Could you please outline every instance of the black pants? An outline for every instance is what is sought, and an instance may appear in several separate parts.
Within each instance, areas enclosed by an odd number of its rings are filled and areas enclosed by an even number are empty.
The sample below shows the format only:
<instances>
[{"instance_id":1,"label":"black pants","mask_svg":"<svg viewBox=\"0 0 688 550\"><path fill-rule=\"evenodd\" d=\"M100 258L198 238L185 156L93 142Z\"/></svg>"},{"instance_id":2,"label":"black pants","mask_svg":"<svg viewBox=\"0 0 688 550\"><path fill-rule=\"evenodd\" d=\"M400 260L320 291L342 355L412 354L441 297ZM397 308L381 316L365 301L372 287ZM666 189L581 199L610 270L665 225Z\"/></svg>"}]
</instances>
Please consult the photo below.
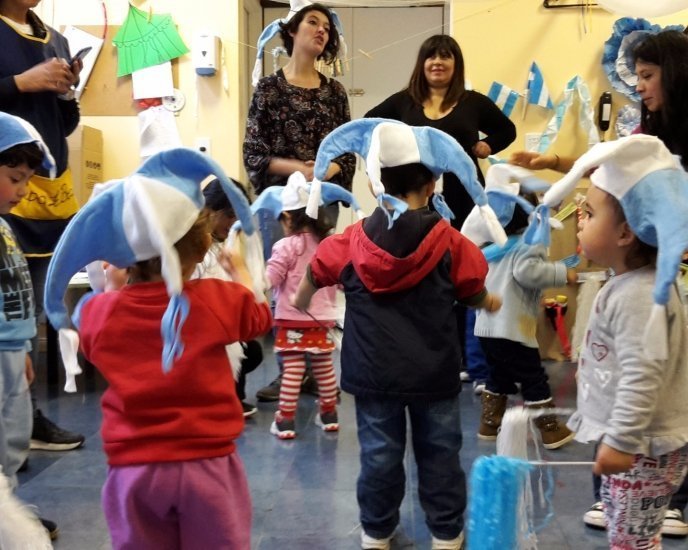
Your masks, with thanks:
<instances>
[{"instance_id":1,"label":"black pants","mask_svg":"<svg viewBox=\"0 0 688 550\"><path fill-rule=\"evenodd\" d=\"M243 401L246 397L245 389L246 381L246 375L256 369L263 362L263 353L261 344L258 341L254 340L245 343L241 343L245 357L242 361L240 374L236 384L237 394L240 400Z\"/></svg>"},{"instance_id":2,"label":"black pants","mask_svg":"<svg viewBox=\"0 0 688 550\"><path fill-rule=\"evenodd\" d=\"M538 349L525 346L521 343L505 339L480 337L479 339L488 363L488 376L485 388L492 393L501 394L514 394L519 392L516 382L521 384L521 393L525 401L534 402L541 401L551 398L551 393L548 381L548 377L541 363Z\"/></svg>"}]
</instances>

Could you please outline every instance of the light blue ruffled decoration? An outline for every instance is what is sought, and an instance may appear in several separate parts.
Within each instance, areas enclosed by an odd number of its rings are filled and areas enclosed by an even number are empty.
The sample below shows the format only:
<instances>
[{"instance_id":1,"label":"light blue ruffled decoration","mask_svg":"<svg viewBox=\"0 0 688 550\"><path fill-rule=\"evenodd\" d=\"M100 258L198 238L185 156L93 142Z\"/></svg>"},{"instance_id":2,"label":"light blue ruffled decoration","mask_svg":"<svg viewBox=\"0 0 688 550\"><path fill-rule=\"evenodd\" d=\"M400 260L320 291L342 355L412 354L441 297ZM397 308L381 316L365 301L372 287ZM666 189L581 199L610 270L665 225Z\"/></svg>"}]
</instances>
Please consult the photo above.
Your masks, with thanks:
<instances>
[{"instance_id":1,"label":"light blue ruffled decoration","mask_svg":"<svg viewBox=\"0 0 688 550\"><path fill-rule=\"evenodd\" d=\"M613 88L635 102L639 102L640 98L635 89L633 50L650 34L655 34L665 30L676 30L680 32L685 28L681 25L672 25L663 28L642 18L623 17L614 22L612 34L604 45L602 60L602 66Z\"/></svg>"},{"instance_id":2,"label":"light blue ruffled decoration","mask_svg":"<svg viewBox=\"0 0 688 550\"><path fill-rule=\"evenodd\" d=\"M619 138L628 136L632 134L640 124L641 120L641 111L637 104L629 104L624 106L618 111L615 125L616 133Z\"/></svg>"},{"instance_id":3,"label":"light blue ruffled decoration","mask_svg":"<svg viewBox=\"0 0 688 550\"><path fill-rule=\"evenodd\" d=\"M525 485L532 467L525 460L495 455L479 457L474 463L470 475L470 496L468 507L467 537L469 550L503 550L519 548L519 531L520 525L519 510Z\"/></svg>"}]
</instances>

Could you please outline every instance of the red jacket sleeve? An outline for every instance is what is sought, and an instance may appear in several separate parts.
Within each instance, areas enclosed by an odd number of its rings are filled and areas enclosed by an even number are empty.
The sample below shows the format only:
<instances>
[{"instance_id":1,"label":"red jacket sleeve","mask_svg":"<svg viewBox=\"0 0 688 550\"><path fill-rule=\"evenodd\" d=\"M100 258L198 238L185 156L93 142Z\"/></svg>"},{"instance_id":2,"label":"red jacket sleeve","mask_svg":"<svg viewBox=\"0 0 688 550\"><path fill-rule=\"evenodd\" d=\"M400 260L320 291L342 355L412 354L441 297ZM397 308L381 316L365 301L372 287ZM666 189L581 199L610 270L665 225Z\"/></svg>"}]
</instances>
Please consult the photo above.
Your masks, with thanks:
<instances>
[{"instance_id":1,"label":"red jacket sleeve","mask_svg":"<svg viewBox=\"0 0 688 550\"><path fill-rule=\"evenodd\" d=\"M351 261L349 249L349 245L352 226L349 226L344 233L330 236L323 240L319 245L310 263L310 278L312 283L318 288L336 285L340 283L340 275L345 266Z\"/></svg>"},{"instance_id":2,"label":"red jacket sleeve","mask_svg":"<svg viewBox=\"0 0 688 550\"><path fill-rule=\"evenodd\" d=\"M467 305L473 305L481 301L486 292L485 285L485 280L488 270L488 265L482 252L475 244L455 230L452 234L450 249L452 258L451 271L451 277L456 289L456 295L458 300Z\"/></svg>"}]
</instances>

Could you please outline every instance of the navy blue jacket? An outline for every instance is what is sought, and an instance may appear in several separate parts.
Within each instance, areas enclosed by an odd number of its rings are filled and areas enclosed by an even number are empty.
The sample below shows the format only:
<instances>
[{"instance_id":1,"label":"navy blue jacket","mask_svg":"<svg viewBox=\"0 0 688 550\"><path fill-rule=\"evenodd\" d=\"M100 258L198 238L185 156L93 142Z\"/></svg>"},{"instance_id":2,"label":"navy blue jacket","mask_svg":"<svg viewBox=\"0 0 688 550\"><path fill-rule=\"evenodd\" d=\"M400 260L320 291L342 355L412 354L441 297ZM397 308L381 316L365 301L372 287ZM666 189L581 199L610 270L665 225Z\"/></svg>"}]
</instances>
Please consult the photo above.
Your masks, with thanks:
<instances>
[{"instance_id":1,"label":"navy blue jacket","mask_svg":"<svg viewBox=\"0 0 688 550\"><path fill-rule=\"evenodd\" d=\"M460 351L454 306L457 300L469 305L478 303L484 298L487 264L481 251L433 211L426 209L412 210L402 214L391 229L387 229L387 218L379 207L370 217L350 227L342 234L329 237L322 241L310 265L309 276L316 288L342 283L346 298L346 314L341 358L342 372L341 386L344 390L355 395L410 400L433 400L451 398L460 391Z\"/></svg>"}]
</instances>

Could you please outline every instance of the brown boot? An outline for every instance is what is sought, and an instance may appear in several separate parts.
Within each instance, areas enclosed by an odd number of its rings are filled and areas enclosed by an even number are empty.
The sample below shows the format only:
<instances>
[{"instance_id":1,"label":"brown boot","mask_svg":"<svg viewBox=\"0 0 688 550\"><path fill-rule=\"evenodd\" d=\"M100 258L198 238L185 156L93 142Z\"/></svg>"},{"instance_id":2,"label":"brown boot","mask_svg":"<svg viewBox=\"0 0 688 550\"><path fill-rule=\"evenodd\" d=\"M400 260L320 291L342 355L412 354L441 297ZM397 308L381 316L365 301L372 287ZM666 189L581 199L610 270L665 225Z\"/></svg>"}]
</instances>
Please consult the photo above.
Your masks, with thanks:
<instances>
[{"instance_id":1,"label":"brown boot","mask_svg":"<svg viewBox=\"0 0 688 550\"><path fill-rule=\"evenodd\" d=\"M573 440L575 434L568 429L564 424L562 424L555 414L539 416L534 419L534 423L540 432L544 447L550 450L558 449ZM525 406L530 409L542 409L553 408L554 404L551 398L545 401L534 403L525 403Z\"/></svg>"},{"instance_id":2,"label":"brown boot","mask_svg":"<svg viewBox=\"0 0 688 550\"><path fill-rule=\"evenodd\" d=\"M478 438L485 440L496 440L497 436L507 404L507 395L497 394L484 390L481 396L482 411L478 433Z\"/></svg>"}]
</instances>

